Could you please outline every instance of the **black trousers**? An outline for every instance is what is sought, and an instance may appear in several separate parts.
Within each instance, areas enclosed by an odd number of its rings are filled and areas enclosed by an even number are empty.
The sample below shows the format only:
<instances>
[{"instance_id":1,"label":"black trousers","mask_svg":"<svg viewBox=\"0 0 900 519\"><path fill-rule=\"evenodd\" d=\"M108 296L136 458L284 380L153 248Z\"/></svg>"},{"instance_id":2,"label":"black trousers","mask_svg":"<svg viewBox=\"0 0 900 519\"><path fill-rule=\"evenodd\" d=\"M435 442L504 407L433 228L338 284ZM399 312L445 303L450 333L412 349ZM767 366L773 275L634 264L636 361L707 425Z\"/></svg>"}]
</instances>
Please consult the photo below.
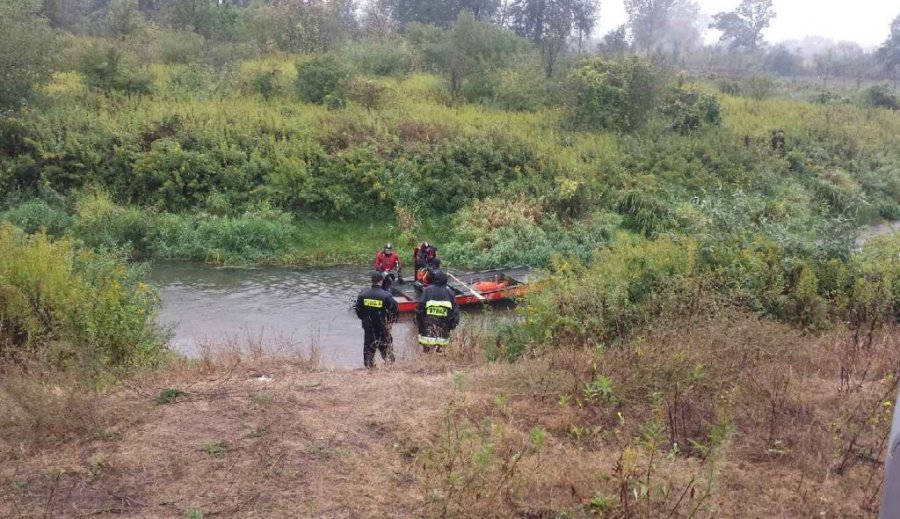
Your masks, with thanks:
<instances>
[{"instance_id":1,"label":"black trousers","mask_svg":"<svg viewBox=\"0 0 900 519\"><path fill-rule=\"evenodd\" d=\"M391 363L395 362L391 333L386 329L372 329L364 328L364 364L366 368L370 368L374 367L374 359L376 350L380 352L381 356L386 362Z\"/></svg>"}]
</instances>

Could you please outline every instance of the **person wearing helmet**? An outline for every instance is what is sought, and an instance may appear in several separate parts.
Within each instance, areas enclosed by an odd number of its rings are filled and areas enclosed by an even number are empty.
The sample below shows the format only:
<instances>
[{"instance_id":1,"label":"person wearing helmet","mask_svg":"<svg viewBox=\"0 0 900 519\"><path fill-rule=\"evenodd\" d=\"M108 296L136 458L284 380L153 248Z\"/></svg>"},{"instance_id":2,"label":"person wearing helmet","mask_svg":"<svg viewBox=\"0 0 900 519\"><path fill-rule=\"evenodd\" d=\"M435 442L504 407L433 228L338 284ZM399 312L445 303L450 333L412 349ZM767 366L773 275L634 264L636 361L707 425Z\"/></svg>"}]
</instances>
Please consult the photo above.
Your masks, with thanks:
<instances>
[{"instance_id":1,"label":"person wearing helmet","mask_svg":"<svg viewBox=\"0 0 900 519\"><path fill-rule=\"evenodd\" d=\"M448 279L446 273L436 269L432 274L431 284L425 288L417 304L417 322L419 335L418 342L426 354L435 351L439 353L449 344L451 331L456 328L459 322L459 308L454 296L447 286Z\"/></svg>"},{"instance_id":2,"label":"person wearing helmet","mask_svg":"<svg viewBox=\"0 0 900 519\"><path fill-rule=\"evenodd\" d=\"M374 260L374 270L396 279L399 283L403 283L401 270L402 266L399 257L394 251L391 243L387 243L382 250L377 253Z\"/></svg>"},{"instance_id":3,"label":"person wearing helmet","mask_svg":"<svg viewBox=\"0 0 900 519\"><path fill-rule=\"evenodd\" d=\"M376 350L380 352L383 359L389 363L394 363L394 357L392 339L390 328L391 323L396 322L399 315L397 302L391 294L383 288L384 276L382 272L373 271L371 275L371 287L360 293L354 305L354 309L361 322L364 333L364 364L366 368L375 368L374 358Z\"/></svg>"},{"instance_id":4,"label":"person wearing helmet","mask_svg":"<svg viewBox=\"0 0 900 519\"><path fill-rule=\"evenodd\" d=\"M445 273L441 269L442 262L440 258L435 257L424 270L424 275L422 276L421 283L425 286L432 284L434 279L436 279L439 274L446 277Z\"/></svg>"},{"instance_id":5,"label":"person wearing helmet","mask_svg":"<svg viewBox=\"0 0 900 519\"><path fill-rule=\"evenodd\" d=\"M437 248L425 240L414 249L414 267L417 281L423 282L426 275L427 271L431 266L432 262L437 258Z\"/></svg>"}]
</instances>

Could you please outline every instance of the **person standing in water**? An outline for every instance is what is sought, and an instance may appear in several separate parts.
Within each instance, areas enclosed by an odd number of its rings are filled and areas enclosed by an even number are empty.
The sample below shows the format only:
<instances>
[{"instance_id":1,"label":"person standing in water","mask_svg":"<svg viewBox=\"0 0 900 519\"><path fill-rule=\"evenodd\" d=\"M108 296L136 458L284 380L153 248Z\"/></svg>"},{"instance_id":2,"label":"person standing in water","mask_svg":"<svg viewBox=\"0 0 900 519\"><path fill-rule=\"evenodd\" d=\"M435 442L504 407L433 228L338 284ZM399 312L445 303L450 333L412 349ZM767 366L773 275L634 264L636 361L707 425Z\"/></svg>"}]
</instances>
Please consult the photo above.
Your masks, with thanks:
<instances>
[{"instance_id":1,"label":"person standing in water","mask_svg":"<svg viewBox=\"0 0 900 519\"><path fill-rule=\"evenodd\" d=\"M384 278L383 272L374 271L371 276L371 287L360 293L354 306L357 315L361 322L364 333L364 366L370 369L375 367L374 357L377 349L387 364L395 361L390 325L396 321L399 315L397 303L391 294L383 288Z\"/></svg>"}]
</instances>

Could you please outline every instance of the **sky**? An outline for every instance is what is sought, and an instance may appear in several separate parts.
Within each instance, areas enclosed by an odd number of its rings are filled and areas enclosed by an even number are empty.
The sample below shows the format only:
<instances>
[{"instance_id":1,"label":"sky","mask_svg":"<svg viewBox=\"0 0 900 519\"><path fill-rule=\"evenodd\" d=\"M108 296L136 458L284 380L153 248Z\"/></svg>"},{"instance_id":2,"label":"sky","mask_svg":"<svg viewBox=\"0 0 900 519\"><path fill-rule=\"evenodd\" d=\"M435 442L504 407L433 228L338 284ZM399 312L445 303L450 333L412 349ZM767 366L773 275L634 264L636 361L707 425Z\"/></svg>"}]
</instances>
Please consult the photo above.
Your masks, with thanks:
<instances>
[{"instance_id":1,"label":"sky","mask_svg":"<svg viewBox=\"0 0 900 519\"><path fill-rule=\"evenodd\" d=\"M803 39L808 36L822 36L838 41L854 41L867 48L878 46L888 38L890 21L900 14L900 1L894 0L772 0L777 16L764 34L768 42ZM626 18L623 0L601 0L600 25L598 35L602 35L624 23ZM711 15L719 12L733 10L741 0L694 0L705 14ZM715 35L710 34L708 38L715 39Z\"/></svg>"}]
</instances>

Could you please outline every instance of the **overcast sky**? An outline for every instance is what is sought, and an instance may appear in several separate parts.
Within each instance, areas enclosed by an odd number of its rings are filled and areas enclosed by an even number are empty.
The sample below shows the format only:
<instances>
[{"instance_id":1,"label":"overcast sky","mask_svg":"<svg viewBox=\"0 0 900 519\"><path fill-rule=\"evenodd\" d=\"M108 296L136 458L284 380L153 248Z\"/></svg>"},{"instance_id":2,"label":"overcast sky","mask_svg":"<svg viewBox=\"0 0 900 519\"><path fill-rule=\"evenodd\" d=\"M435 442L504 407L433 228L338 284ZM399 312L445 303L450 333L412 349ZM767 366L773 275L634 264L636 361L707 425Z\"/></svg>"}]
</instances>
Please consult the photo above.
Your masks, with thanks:
<instances>
[{"instance_id":1,"label":"overcast sky","mask_svg":"<svg viewBox=\"0 0 900 519\"><path fill-rule=\"evenodd\" d=\"M774 0L773 4L777 15L768 30L764 33L767 40L771 42L802 38L808 36L823 36L838 41L847 40L856 42L865 47L873 47L882 43L888 37L890 23L900 12L900 1L894 0ZM627 21L623 0L601 0L600 27L598 35L602 35ZM733 10L741 0L695 0L703 12L710 15L723 11Z\"/></svg>"}]
</instances>

